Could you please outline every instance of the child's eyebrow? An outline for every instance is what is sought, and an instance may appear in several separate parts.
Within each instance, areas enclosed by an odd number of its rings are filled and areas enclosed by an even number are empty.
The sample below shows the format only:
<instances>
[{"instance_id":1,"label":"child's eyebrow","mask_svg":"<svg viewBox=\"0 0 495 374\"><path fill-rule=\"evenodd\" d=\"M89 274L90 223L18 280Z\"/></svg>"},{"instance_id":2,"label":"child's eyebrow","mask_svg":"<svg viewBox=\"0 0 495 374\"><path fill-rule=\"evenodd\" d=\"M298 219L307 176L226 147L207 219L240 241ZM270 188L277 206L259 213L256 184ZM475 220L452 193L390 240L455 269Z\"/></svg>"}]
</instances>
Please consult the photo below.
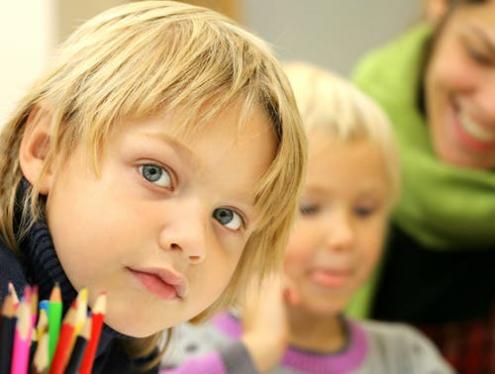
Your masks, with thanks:
<instances>
[{"instance_id":1,"label":"child's eyebrow","mask_svg":"<svg viewBox=\"0 0 495 374\"><path fill-rule=\"evenodd\" d=\"M186 159L189 163L196 167L201 164L200 159L191 148L190 148L185 144L179 140L166 134L162 133L144 133L144 136L153 140L157 140L168 145L168 146L172 145L176 151L180 154L181 157Z\"/></svg>"},{"instance_id":2,"label":"child's eyebrow","mask_svg":"<svg viewBox=\"0 0 495 374\"><path fill-rule=\"evenodd\" d=\"M315 185L305 185L303 189L305 193L319 195L328 195L329 193L328 189Z\"/></svg>"}]
</instances>

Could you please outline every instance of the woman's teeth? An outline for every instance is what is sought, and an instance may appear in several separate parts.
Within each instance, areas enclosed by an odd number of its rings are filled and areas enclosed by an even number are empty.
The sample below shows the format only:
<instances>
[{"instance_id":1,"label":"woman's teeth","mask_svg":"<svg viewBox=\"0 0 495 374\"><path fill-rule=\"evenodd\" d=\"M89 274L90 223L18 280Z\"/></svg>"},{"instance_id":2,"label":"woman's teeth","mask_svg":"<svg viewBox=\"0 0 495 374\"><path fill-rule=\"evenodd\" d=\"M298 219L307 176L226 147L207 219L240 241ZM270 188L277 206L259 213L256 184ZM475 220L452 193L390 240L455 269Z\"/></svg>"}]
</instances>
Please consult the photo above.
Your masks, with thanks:
<instances>
[{"instance_id":1,"label":"woman's teeth","mask_svg":"<svg viewBox=\"0 0 495 374\"><path fill-rule=\"evenodd\" d=\"M488 131L477 123L473 121L469 118L467 114L460 110L459 117L459 121L461 126L464 130L467 133L471 136L481 141L487 142L495 140L495 131Z\"/></svg>"}]
</instances>

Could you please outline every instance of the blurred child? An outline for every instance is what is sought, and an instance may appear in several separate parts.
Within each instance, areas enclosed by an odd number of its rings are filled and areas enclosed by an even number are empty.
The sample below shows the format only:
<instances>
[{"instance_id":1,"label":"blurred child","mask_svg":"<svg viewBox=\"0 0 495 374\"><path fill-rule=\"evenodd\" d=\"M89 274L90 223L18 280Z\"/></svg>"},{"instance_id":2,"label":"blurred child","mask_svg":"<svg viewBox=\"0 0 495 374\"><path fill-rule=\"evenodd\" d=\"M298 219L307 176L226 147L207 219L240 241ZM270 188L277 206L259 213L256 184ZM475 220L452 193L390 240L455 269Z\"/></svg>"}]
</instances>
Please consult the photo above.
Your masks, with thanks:
<instances>
[{"instance_id":1,"label":"blurred child","mask_svg":"<svg viewBox=\"0 0 495 374\"><path fill-rule=\"evenodd\" d=\"M350 84L320 69L302 64L291 64L287 70L308 136L309 148L306 181L300 201L300 216L291 234L285 256L284 275L267 280L259 288L255 283L247 293L241 321L236 315L227 313L217 315L210 324L202 326L186 325L178 331L179 345L164 366L176 367L169 372L247 373L258 372L285 373L452 373L428 340L415 330L404 325L353 321L343 315L344 308L375 267L383 246L390 213L399 193L399 171L396 151L388 121L380 109Z\"/></svg>"},{"instance_id":2,"label":"blurred child","mask_svg":"<svg viewBox=\"0 0 495 374\"><path fill-rule=\"evenodd\" d=\"M85 23L68 39L50 71L33 86L3 130L0 140L0 303L11 280L20 294L27 283L39 285L40 299L47 299L55 282L60 283L64 305L68 308L80 288L88 287L91 307L100 292L108 295L106 323L93 372L120 373L131 372L134 357L153 357L157 371L159 341L164 330L185 320L199 319L228 303L254 270L263 273L273 267L280 257L296 207L305 158L305 139L292 93L284 73L263 42L220 15L207 9L166 1L147 1L128 4L111 10Z\"/></svg>"}]
</instances>

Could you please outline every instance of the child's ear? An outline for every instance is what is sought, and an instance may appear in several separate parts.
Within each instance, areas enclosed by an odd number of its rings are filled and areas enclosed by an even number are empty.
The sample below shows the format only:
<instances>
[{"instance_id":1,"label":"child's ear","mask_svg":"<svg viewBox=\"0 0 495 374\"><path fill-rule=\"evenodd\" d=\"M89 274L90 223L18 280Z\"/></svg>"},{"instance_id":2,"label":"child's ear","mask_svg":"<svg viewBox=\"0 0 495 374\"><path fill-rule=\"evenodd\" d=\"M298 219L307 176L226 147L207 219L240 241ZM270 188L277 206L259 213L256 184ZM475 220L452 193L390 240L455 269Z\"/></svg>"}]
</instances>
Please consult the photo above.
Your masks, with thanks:
<instances>
[{"instance_id":1,"label":"child's ear","mask_svg":"<svg viewBox=\"0 0 495 374\"><path fill-rule=\"evenodd\" d=\"M36 105L31 111L26 122L25 127L20 146L19 155L20 165L23 175L32 185L37 183L40 194L47 195L50 189L53 178L52 166L48 168L40 180L40 176L46 162L50 145L50 126L52 117L52 113L50 109L44 106Z\"/></svg>"}]
</instances>

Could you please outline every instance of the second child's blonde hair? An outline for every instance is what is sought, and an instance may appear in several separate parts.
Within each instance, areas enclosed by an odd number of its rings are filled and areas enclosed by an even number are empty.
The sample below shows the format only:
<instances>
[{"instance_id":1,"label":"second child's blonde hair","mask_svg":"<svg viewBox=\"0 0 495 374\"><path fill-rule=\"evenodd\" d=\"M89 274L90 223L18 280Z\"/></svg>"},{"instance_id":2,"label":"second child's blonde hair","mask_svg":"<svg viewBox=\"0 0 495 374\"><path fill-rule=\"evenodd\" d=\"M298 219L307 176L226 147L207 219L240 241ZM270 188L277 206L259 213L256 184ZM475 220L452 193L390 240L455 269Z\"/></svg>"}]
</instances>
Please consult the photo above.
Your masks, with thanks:
<instances>
[{"instance_id":1,"label":"second child's blonde hair","mask_svg":"<svg viewBox=\"0 0 495 374\"><path fill-rule=\"evenodd\" d=\"M290 81L307 135L315 128L326 130L331 135L342 141L347 142L364 139L376 143L382 151L388 174L390 188L392 192L390 202L391 207L398 199L400 184L399 157L390 122L384 112L377 104L348 81L321 68L302 62L293 62L285 65L285 70Z\"/></svg>"},{"instance_id":2,"label":"second child's blonde hair","mask_svg":"<svg viewBox=\"0 0 495 374\"><path fill-rule=\"evenodd\" d=\"M224 109L240 102L242 109L237 126L245 125L253 108L260 107L272 122L272 133L277 142L276 155L268 170L259 183L252 186L261 218L257 230L250 236L232 280L220 298L196 319L201 319L231 302L252 273L265 274L280 262L295 211L305 165L305 137L290 86L280 66L264 43L223 16L204 8L168 1L142 1L114 8L85 23L63 44L51 70L34 85L4 128L0 140L0 238L14 250L18 249L19 235L26 232L32 222L44 213L37 183L33 185L24 204L21 230L15 227L16 194L23 178L19 163L19 150L28 117L38 110L49 110L51 114L50 141L43 174L55 159L68 159L73 149L81 144L88 152L88 159L97 174L104 148L114 130L128 119L137 120L171 111L179 113L177 131L201 137L199 130ZM144 340L142 354L156 347L156 337Z\"/></svg>"}]
</instances>

